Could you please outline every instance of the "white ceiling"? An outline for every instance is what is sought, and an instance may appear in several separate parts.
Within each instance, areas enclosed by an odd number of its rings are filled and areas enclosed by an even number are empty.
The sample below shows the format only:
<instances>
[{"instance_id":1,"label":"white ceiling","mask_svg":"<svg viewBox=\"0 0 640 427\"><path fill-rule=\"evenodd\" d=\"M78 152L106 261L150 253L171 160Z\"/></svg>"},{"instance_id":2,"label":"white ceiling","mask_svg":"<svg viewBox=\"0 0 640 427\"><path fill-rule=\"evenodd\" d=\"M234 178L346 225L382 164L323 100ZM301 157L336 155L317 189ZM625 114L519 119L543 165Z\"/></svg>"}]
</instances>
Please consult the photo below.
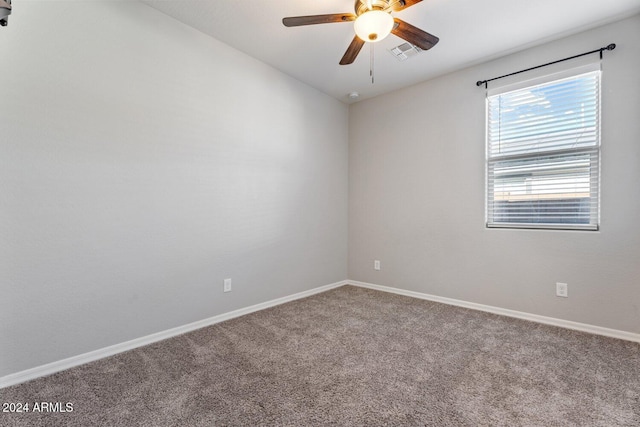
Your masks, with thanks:
<instances>
[{"instance_id":1,"label":"white ceiling","mask_svg":"<svg viewBox=\"0 0 640 427\"><path fill-rule=\"evenodd\" d=\"M393 15L440 38L440 42L433 48L400 62L387 51L404 42L393 34L375 45L375 84L371 84L369 75L370 59L369 46L365 45L354 64L342 66L338 63L354 35L353 24L348 22L288 28L282 24L282 17L293 16L353 12L354 0L141 0L146 4L274 67L344 102L351 102L346 95L353 90L359 92L361 100L424 81L442 74L528 47L587 29L640 12L640 0L618 0L596 1L574 0L425 0Z\"/></svg>"}]
</instances>

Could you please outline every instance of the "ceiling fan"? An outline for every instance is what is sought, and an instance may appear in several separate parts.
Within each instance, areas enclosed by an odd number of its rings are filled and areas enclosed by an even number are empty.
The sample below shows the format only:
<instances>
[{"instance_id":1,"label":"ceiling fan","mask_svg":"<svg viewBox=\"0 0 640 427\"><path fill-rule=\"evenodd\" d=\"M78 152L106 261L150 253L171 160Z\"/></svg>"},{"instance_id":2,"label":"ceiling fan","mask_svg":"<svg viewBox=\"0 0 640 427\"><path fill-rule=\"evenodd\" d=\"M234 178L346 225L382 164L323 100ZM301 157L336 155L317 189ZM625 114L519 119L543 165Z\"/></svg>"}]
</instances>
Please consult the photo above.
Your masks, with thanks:
<instances>
[{"instance_id":1,"label":"ceiling fan","mask_svg":"<svg viewBox=\"0 0 640 427\"><path fill-rule=\"evenodd\" d=\"M422 1L423 0L355 0L355 14L347 13L291 17L283 18L283 24L288 27L330 23L348 22L353 21L356 34L339 63L344 66L354 62L358 54L366 42L376 43L382 40L390 33L395 35L424 50L428 50L438 43L439 38L405 22L391 15L392 12L399 12Z\"/></svg>"}]
</instances>

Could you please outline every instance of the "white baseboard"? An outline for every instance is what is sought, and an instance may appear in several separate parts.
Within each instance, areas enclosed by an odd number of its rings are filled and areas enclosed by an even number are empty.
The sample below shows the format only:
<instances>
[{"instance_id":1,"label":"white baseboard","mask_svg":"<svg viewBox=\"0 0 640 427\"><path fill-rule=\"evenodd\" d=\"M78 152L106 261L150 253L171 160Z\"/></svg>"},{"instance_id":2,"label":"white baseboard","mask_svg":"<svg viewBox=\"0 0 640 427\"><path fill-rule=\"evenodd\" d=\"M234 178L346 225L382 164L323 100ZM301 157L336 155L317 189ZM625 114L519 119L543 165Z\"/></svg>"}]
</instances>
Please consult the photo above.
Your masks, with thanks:
<instances>
[{"instance_id":1,"label":"white baseboard","mask_svg":"<svg viewBox=\"0 0 640 427\"><path fill-rule=\"evenodd\" d=\"M345 285L348 281L342 281L305 291L233 311L174 328L124 342L100 349L15 373L0 377L0 389L41 377L104 358L192 331L224 321L244 315L279 305L284 303L303 298Z\"/></svg>"},{"instance_id":2,"label":"white baseboard","mask_svg":"<svg viewBox=\"0 0 640 427\"><path fill-rule=\"evenodd\" d=\"M346 285L350 285L402 295L496 314L591 333L640 343L640 334L623 331L528 313L438 296L396 288L351 280L345 280L251 306L225 313L206 319L149 335L100 349L5 376L0 378L0 389L48 375L143 346L189 332L227 320L323 292Z\"/></svg>"},{"instance_id":3,"label":"white baseboard","mask_svg":"<svg viewBox=\"0 0 640 427\"><path fill-rule=\"evenodd\" d=\"M348 280L347 284L360 287L392 293L437 302L491 313L535 322L609 337L636 342L640 343L640 334L576 322L507 309L438 296L412 291L391 287L356 281Z\"/></svg>"}]
</instances>

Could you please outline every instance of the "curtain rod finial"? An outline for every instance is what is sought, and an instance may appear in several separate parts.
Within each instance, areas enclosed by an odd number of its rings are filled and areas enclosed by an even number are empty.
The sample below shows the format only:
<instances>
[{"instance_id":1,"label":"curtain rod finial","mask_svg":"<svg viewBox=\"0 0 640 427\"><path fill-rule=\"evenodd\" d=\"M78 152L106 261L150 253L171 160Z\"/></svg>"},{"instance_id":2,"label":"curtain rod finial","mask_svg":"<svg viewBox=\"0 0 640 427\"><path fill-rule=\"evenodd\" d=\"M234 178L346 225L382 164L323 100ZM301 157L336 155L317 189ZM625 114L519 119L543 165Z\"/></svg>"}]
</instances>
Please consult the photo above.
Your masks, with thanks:
<instances>
[{"instance_id":1,"label":"curtain rod finial","mask_svg":"<svg viewBox=\"0 0 640 427\"><path fill-rule=\"evenodd\" d=\"M614 43L609 44L606 48L606 49L610 51L615 49L616 48L616 44Z\"/></svg>"}]
</instances>

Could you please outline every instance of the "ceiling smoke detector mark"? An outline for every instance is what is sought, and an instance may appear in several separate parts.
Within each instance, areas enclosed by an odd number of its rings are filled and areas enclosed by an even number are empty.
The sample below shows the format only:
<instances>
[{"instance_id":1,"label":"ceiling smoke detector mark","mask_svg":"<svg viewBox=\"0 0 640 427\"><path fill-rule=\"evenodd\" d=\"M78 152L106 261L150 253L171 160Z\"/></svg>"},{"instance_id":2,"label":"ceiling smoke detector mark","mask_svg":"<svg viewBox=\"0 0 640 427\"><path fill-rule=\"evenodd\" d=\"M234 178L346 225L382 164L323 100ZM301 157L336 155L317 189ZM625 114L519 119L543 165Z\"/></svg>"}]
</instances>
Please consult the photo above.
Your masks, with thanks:
<instances>
[{"instance_id":1,"label":"ceiling smoke detector mark","mask_svg":"<svg viewBox=\"0 0 640 427\"><path fill-rule=\"evenodd\" d=\"M400 61L404 61L413 56L423 51L419 47L407 42L388 50L390 53Z\"/></svg>"}]
</instances>

